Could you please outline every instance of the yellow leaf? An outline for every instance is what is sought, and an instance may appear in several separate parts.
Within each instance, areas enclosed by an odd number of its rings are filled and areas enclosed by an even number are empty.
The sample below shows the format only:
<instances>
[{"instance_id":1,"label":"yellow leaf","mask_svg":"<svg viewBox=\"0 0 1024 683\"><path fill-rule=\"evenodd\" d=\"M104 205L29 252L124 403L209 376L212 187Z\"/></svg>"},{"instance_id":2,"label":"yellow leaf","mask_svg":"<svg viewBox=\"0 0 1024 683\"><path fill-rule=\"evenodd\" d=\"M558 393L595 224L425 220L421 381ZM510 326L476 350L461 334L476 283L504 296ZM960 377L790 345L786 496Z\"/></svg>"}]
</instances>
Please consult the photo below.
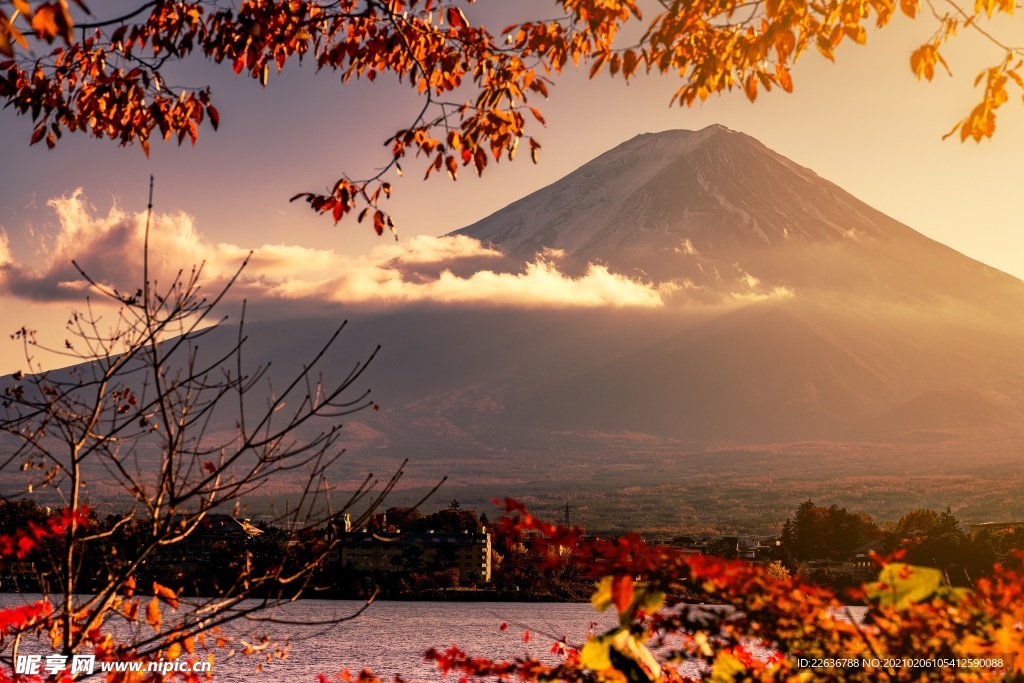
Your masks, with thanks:
<instances>
[{"instance_id":1,"label":"yellow leaf","mask_svg":"<svg viewBox=\"0 0 1024 683\"><path fill-rule=\"evenodd\" d=\"M614 668L625 674L628 680L637 680L641 677L653 681L661 678L661 668L648 649L624 627L619 627L599 636L591 637L580 652L580 663L583 667L599 672Z\"/></svg>"},{"instance_id":2,"label":"yellow leaf","mask_svg":"<svg viewBox=\"0 0 1024 683\"><path fill-rule=\"evenodd\" d=\"M922 602L934 594L941 586L944 578L941 571L933 568L915 566L900 562L887 564L880 572L878 581L866 584L864 587L867 597L888 607L902 609L912 604Z\"/></svg>"},{"instance_id":3,"label":"yellow leaf","mask_svg":"<svg viewBox=\"0 0 1024 683\"><path fill-rule=\"evenodd\" d=\"M666 596L660 591L652 589L645 583L638 583L635 587L635 596L631 607L631 611L638 610L651 614L659 610L664 603Z\"/></svg>"},{"instance_id":4,"label":"yellow leaf","mask_svg":"<svg viewBox=\"0 0 1024 683\"><path fill-rule=\"evenodd\" d=\"M737 680L742 680L746 670L743 664L736 658L728 652L719 652L715 659L709 683L732 683Z\"/></svg>"},{"instance_id":5,"label":"yellow leaf","mask_svg":"<svg viewBox=\"0 0 1024 683\"><path fill-rule=\"evenodd\" d=\"M603 671L611 668L612 664L609 651L610 647L610 639L606 636L590 637L580 652L580 665L594 671Z\"/></svg>"},{"instance_id":6,"label":"yellow leaf","mask_svg":"<svg viewBox=\"0 0 1024 683\"><path fill-rule=\"evenodd\" d=\"M591 602L597 611L602 612L606 610L612 603L612 576L605 576L595 583L595 591L591 598Z\"/></svg>"}]
</instances>

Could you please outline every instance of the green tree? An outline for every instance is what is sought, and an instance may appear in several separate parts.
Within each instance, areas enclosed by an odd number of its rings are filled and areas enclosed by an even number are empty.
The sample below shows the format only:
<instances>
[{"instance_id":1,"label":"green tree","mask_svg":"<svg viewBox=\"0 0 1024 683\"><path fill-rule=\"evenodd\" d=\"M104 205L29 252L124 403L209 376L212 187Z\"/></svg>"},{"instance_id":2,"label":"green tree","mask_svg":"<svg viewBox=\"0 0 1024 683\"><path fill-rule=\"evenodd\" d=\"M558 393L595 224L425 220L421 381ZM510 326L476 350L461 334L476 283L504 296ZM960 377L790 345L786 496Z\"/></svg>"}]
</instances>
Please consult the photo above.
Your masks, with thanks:
<instances>
[{"instance_id":1,"label":"green tree","mask_svg":"<svg viewBox=\"0 0 1024 683\"><path fill-rule=\"evenodd\" d=\"M871 517L865 513L852 513L835 505L826 508L817 506L809 499L798 507L792 520L787 519L783 527L781 538L782 547L793 559L801 561L820 559L847 560L852 550L868 541L881 536L881 530Z\"/></svg>"},{"instance_id":2,"label":"green tree","mask_svg":"<svg viewBox=\"0 0 1024 683\"><path fill-rule=\"evenodd\" d=\"M934 516L934 522L922 530L922 534L907 542L906 558L911 563L938 568L946 572L947 579L957 585L969 585L970 577L963 573L968 560L969 549L968 538L955 515L948 508L943 512Z\"/></svg>"}]
</instances>

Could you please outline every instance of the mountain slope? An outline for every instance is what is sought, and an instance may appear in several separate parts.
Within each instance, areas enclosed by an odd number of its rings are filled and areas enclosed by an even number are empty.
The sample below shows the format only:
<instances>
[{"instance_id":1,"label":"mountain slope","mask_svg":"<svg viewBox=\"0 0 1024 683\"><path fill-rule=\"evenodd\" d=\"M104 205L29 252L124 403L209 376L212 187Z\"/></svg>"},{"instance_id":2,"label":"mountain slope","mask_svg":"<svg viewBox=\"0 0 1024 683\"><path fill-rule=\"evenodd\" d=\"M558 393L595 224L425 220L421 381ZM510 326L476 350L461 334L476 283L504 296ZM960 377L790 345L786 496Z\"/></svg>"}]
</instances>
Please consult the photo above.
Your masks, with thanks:
<instances>
[{"instance_id":1,"label":"mountain slope","mask_svg":"<svg viewBox=\"0 0 1024 683\"><path fill-rule=\"evenodd\" d=\"M986 306L1006 303L1022 291L1019 281L941 245L877 211L835 185L769 149L751 137L716 125L697 131L672 131L637 136L604 154L560 180L455 233L478 238L525 262L544 249L564 251L568 263L604 262L618 272L655 280L685 282L685 297L716 301L725 296L769 293L778 288L917 299L945 296L960 298L967 289L974 298L985 289Z\"/></svg>"},{"instance_id":2,"label":"mountain slope","mask_svg":"<svg viewBox=\"0 0 1024 683\"><path fill-rule=\"evenodd\" d=\"M611 270L659 282L669 301L663 309L545 309L427 304L383 309L325 309L323 317L248 324L250 363L273 361L275 378L297 371L343 316L354 319L324 369L343 376L379 342L384 349L361 381L382 409L349 417L342 437L354 455L331 472L336 482L358 482L368 470L386 473L407 457L412 463L405 484L425 488L450 475L452 496L485 507L492 496L515 495L553 511L570 498L600 526L612 518L681 519L679 511L726 516L751 501L749 528L781 518L805 498L846 490L851 497L831 500L881 514L926 505L941 507L963 501L1005 515L1024 471L1019 456L1024 436L1024 284L915 232L743 134L716 127L639 136L609 151L566 177L458 232L497 246L513 269L542 255L572 273L598 261ZM238 338L226 325L202 338L205 353L219 354ZM288 481L265 493L288 494Z\"/></svg>"}]
</instances>

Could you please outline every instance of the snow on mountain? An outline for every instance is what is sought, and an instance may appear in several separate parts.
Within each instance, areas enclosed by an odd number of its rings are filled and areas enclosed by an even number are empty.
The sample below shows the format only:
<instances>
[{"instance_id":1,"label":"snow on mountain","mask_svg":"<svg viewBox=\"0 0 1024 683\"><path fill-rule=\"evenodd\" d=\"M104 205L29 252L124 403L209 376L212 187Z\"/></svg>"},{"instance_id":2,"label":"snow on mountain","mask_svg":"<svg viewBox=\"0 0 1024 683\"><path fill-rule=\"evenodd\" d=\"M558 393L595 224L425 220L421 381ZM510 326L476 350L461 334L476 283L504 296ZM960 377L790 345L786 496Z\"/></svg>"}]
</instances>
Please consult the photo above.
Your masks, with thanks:
<instances>
[{"instance_id":1,"label":"snow on mountain","mask_svg":"<svg viewBox=\"0 0 1024 683\"><path fill-rule=\"evenodd\" d=\"M952 267L973 287L1018 288L1019 282L931 240L865 204L837 186L771 150L750 136L716 125L697 131L679 130L640 135L612 149L558 181L457 232L496 246L518 261L527 261L548 250L562 250L567 264L605 263L617 272L649 280L679 282L685 298L720 300L722 296L763 295L779 291L874 291L918 298L935 294L959 296L946 274Z\"/></svg>"}]
</instances>

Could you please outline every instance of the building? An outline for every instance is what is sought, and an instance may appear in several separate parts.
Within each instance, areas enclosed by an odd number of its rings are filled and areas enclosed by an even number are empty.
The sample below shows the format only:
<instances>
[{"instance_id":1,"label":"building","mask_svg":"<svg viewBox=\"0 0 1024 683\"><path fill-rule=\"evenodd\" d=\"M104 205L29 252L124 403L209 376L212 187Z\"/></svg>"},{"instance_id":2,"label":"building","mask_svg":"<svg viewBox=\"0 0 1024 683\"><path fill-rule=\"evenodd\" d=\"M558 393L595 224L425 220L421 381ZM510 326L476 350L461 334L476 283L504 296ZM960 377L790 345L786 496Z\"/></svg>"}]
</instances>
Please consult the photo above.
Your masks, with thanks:
<instances>
[{"instance_id":1,"label":"building","mask_svg":"<svg viewBox=\"0 0 1024 683\"><path fill-rule=\"evenodd\" d=\"M885 548L885 539L882 538L870 540L851 551L851 555L850 560L854 565L863 570L870 570L877 569L878 565L872 558L872 553L881 554Z\"/></svg>"},{"instance_id":2,"label":"building","mask_svg":"<svg viewBox=\"0 0 1024 683\"><path fill-rule=\"evenodd\" d=\"M342 533L339 539L338 561L341 565L359 571L386 572L455 568L459 569L460 581L475 581L487 584L491 579L491 537L481 526L475 532L443 532L375 533L366 531Z\"/></svg>"},{"instance_id":3,"label":"building","mask_svg":"<svg viewBox=\"0 0 1024 683\"><path fill-rule=\"evenodd\" d=\"M727 535L706 535L699 538L691 536L682 536L674 538L668 545L678 551L688 554L700 554L729 559L740 559L752 562L763 562L768 561L779 546L779 541L773 537L762 537Z\"/></svg>"},{"instance_id":4,"label":"building","mask_svg":"<svg viewBox=\"0 0 1024 683\"><path fill-rule=\"evenodd\" d=\"M198 523L193 531L179 543L159 546L151 562L156 565L172 566L185 575L193 575L202 572L208 565L217 546L222 551L226 548L236 548L241 546L247 538L263 534L262 530L249 524L248 520L241 521L228 514L207 514Z\"/></svg>"}]
</instances>

